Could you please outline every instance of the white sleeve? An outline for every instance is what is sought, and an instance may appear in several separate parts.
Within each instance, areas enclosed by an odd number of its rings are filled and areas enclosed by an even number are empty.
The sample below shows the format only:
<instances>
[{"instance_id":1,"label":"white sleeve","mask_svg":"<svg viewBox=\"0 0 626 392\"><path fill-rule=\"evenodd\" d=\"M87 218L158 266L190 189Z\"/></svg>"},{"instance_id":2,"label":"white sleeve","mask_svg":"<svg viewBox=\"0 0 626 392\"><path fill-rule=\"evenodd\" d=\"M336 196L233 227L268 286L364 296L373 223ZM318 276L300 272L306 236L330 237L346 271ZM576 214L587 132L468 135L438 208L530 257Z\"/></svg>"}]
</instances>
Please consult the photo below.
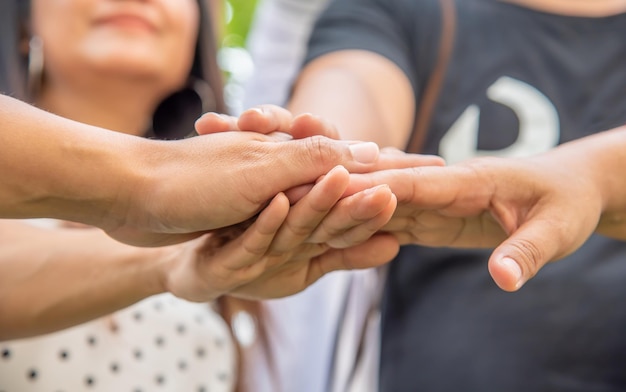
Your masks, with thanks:
<instances>
[{"instance_id":1,"label":"white sleeve","mask_svg":"<svg viewBox=\"0 0 626 392\"><path fill-rule=\"evenodd\" d=\"M330 0L264 0L259 3L248 38L248 46L254 65L254 71L244 88L244 109L259 104L269 104L284 105L288 97L290 87L305 55L307 42L315 20Z\"/></svg>"},{"instance_id":2,"label":"white sleeve","mask_svg":"<svg viewBox=\"0 0 626 392\"><path fill-rule=\"evenodd\" d=\"M366 385L370 388L377 385L378 336L376 323L377 317L380 281L378 270L370 269L357 271L338 271L325 276L302 293L282 299L265 301L262 313L262 323L267 335L267 340L264 345L257 345L244 353L245 373L244 390L253 390L257 392L322 392L354 390L360 392L365 392L371 389L354 389Z\"/></svg>"}]
</instances>

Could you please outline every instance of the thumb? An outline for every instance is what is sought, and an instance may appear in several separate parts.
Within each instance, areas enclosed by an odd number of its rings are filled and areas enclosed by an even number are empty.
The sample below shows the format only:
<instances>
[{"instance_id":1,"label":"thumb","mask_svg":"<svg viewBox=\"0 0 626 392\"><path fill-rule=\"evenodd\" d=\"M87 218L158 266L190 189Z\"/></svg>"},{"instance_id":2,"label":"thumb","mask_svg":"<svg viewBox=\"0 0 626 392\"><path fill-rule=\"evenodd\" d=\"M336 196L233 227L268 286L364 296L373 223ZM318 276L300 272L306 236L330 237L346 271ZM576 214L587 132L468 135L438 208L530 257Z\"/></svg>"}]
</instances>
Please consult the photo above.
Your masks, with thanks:
<instances>
[{"instance_id":1,"label":"thumb","mask_svg":"<svg viewBox=\"0 0 626 392\"><path fill-rule=\"evenodd\" d=\"M279 192L303 185L315 183L321 176L325 175L335 167L341 165L351 172L362 172L375 169L378 160L379 150L378 146L373 142L353 143L339 141L320 136L316 136L308 138L265 144L267 148L263 155L264 159L258 160L255 164L258 175L250 177L255 191L251 195L256 202L262 202ZM295 195L302 196L302 190Z\"/></svg>"},{"instance_id":2,"label":"thumb","mask_svg":"<svg viewBox=\"0 0 626 392\"><path fill-rule=\"evenodd\" d=\"M557 232L554 224L547 220L534 219L524 224L507 239L495 249L490 258L488 265L489 271L496 284L505 291L516 291L531 278L546 264L562 254L562 234Z\"/></svg>"},{"instance_id":3,"label":"thumb","mask_svg":"<svg viewBox=\"0 0 626 392\"><path fill-rule=\"evenodd\" d=\"M196 132L200 135L205 135L222 132L239 130L237 123L237 118L223 114L213 113L215 112L206 113L197 120L194 125Z\"/></svg>"},{"instance_id":4,"label":"thumb","mask_svg":"<svg viewBox=\"0 0 626 392\"><path fill-rule=\"evenodd\" d=\"M277 143L273 146L285 164L289 166L289 170L311 175L307 182L313 182L337 165L342 165L351 172L366 172L376 169L379 163L379 148L376 143L368 142L340 141L321 136L314 136L303 139L291 140L284 143Z\"/></svg>"}]
</instances>

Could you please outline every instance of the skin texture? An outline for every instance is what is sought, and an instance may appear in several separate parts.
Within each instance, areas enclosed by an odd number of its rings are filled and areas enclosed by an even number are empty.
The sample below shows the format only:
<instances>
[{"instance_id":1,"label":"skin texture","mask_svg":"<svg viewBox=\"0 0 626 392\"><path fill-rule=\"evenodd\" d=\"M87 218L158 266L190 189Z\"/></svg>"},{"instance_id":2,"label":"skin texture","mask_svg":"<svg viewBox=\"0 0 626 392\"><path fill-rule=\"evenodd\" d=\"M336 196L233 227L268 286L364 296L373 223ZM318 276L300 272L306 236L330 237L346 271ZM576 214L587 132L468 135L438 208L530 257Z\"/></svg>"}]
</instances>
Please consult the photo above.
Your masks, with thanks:
<instances>
[{"instance_id":1,"label":"skin texture","mask_svg":"<svg viewBox=\"0 0 626 392\"><path fill-rule=\"evenodd\" d=\"M132 1L54 0L34 0L32 4L32 34L41 38L43 42L45 65L44 74L45 82L37 100L37 105L57 114L90 124L137 135L141 135L149 122L152 111L162 99L185 84L187 80L193 57L199 17L197 1L193 0L172 1L168 0Z\"/></svg>"},{"instance_id":2,"label":"skin texture","mask_svg":"<svg viewBox=\"0 0 626 392\"><path fill-rule=\"evenodd\" d=\"M340 163L355 173L394 166L412 166L424 160L417 156L379 155L378 147L370 143L346 143L320 137L291 141L283 132L272 135L237 132L206 136L174 142L161 142L133 137L82 124L49 114L6 96L0 96L0 115L10 118L10 129L29 131L30 139L26 141L19 132L1 133L0 138L7 149L0 157L0 165L5 186L0 189L0 215L9 218L47 217L72 220L103 228L118 240L138 245L152 246L175 243L199 236L206 230L233 224L255 215L277 192L313 182ZM249 174L232 178L232 160L242 161L235 169ZM144 193L138 192L137 187L154 190L148 202ZM250 187L259 191L251 195L236 190ZM220 185L230 182L234 188L230 194ZM219 166L212 167L206 163L208 154ZM243 153L255 150L255 155ZM250 176L250 166L255 174Z\"/></svg>"},{"instance_id":3,"label":"skin texture","mask_svg":"<svg viewBox=\"0 0 626 392\"><path fill-rule=\"evenodd\" d=\"M412 243L430 246L473 247L497 247L489 262L489 270L496 283L507 292L517 290L546 263L560 258L574 251L595 231L623 239L624 187L615 168L624 166L623 129L605 133L560 147L546 154L524 160L485 158L443 168L415 168L367 174L359 187L356 180L352 191L376 184L387 183L398 199L398 208L386 230L394 233L402 244ZM347 139L375 140L379 145L401 148L407 140L413 119L414 104L410 83L399 68L382 56L358 50L345 50L324 55L308 63L297 80L289 107L294 113L313 112L336 124L339 137ZM376 78L367 77L376 73Z\"/></svg>"},{"instance_id":4,"label":"skin texture","mask_svg":"<svg viewBox=\"0 0 626 392\"><path fill-rule=\"evenodd\" d=\"M506 162L508 173L495 161L476 162L471 165L481 168L478 172L491 177L492 188L491 201L488 211L499 221L507 233L508 239L497 247L489 262L490 271L501 287L511 291L519 288L526 281L536 274L540 268L548 262L560 259L578 249L594 231L617 239L626 240L626 228L624 194L626 188L614 169L625 163L624 144L626 140L626 131L622 128L566 144L542 156L534 157L520 164L514 161ZM515 267L508 262L502 263L506 259L513 260L521 270L519 277ZM525 194L520 189L531 190ZM462 192L464 188L458 188L456 192ZM466 189L468 184L459 184Z\"/></svg>"},{"instance_id":5,"label":"skin texture","mask_svg":"<svg viewBox=\"0 0 626 392\"><path fill-rule=\"evenodd\" d=\"M489 261L489 270L496 283L504 290L515 291L536 274L546 263L560 259L575 251L595 232L626 241L626 204L623 197L626 187L615 169L625 163L626 130L622 128L605 132L563 145L545 154L523 159L479 158L447 167L394 170L363 176L363 182L357 188L383 182L388 183L398 198L400 206L384 230L395 234L401 243L415 243L428 246L467 247L495 247ZM411 178L412 186L406 187L407 178Z\"/></svg>"},{"instance_id":6,"label":"skin texture","mask_svg":"<svg viewBox=\"0 0 626 392\"><path fill-rule=\"evenodd\" d=\"M348 184L348 173L341 167L337 167L315 186L311 192L290 208L288 199L280 193L242 235L231 238L228 242L209 234L187 243L162 248L135 248L112 240L97 229L42 229L26 224L6 221L0 222L0 230L4 242L0 250L0 267L3 271L0 293L0 323L3 327L0 339L12 339L64 328L111 312L148 296L168 291L182 298L198 302L208 301L226 293L248 297L261 298L288 295L303 289L327 272L338 269L365 268L391 259L397 251L397 241L390 235L380 235L355 248L348 247L354 242L362 242L387 222L395 207L395 199L387 187L381 187L337 201ZM331 249L327 242L334 237L337 249ZM27 246L36 242L38 247Z\"/></svg>"},{"instance_id":7,"label":"skin texture","mask_svg":"<svg viewBox=\"0 0 626 392\"><path fill-rule=\"evenodd\" d=\"M189 70L182 66L163 66L162 60L181 57L180 64L191 64L191 55L196 7L192 0L115 1L109 0L35 0L33 27L44 43L46 54L43 85L36 104L62 116L55 115L5 96L0 96L0 115L8 132L0 132L0 177L0 216L11 218L47 217L75 221L97 228L57 228L43 229L16 221L0 220L0 340L36 335L68 327L108 314L154 294L168 291L184 299L205 302L226 294L250 298L271 298L301 291L324 274L339 269L368 268L389 261L398 251L398 241L390 234L377 234L396 209L396 198L384 184L348 193L354 173L427 164L441 164L440 158L380 152L377 144L339 141L320 135L332 135L335 129L311 116L292 118L252 109L240 118L246 133L230 117L208 116L219 121L220 132L178 141L157 141L135 137L145 129L154 106L165 94L181 86ZM155 28L124 22L101 26L101 14L146 14ZM43 15L61 15L66 24L51 24ZM95 45L104 49L97 54L90 49ZM135 48L145 44L149 52Z\"/></svg>"}]
</instances>

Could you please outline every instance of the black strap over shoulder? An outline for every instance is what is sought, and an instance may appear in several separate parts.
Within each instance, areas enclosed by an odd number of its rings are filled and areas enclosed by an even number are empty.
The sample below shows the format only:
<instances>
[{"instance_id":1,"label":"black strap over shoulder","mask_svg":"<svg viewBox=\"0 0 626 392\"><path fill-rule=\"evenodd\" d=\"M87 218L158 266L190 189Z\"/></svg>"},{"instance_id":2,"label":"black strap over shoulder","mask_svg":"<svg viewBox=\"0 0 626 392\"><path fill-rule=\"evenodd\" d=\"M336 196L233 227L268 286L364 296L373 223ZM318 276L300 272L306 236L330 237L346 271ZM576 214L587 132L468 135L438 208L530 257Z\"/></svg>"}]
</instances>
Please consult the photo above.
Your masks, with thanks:
<instances>
[{"instance_id":1,"label":"black strap over shoulder","mask_svg":"<svg viewBox=\"0 0 626 392\"><path fill-rule=\"evenodd\" d=\"M406 147L406 152L416 153L420 152L436 105L453 49L454 45L456 25L456 13L455 0L438 0L441 6L442 22L442 27L439 48L435 64L425 87L423 95L420 99L416 112L415 126Z\"/></svg>"}]
</instances>

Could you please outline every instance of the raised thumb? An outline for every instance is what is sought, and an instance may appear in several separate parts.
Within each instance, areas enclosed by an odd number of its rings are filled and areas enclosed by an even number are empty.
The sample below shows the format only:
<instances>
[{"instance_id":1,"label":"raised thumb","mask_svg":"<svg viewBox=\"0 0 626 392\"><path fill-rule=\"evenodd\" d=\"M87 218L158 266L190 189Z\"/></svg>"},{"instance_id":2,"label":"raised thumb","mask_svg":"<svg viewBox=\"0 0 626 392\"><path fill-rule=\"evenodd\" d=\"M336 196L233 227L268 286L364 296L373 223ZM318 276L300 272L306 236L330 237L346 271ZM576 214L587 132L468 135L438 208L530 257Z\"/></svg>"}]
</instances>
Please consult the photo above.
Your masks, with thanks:
<instances>
[{"instance_id":1,"label":"raised thumb","mask_svg":"<svg viewBox=\"0 0 626 392\"><path fill-rule=\"evenodd\" d=\"M544 220L534 220L524 224L507 239L495 249L490 258L488 265L489 271L496 284L505 291L515 291L520 288L530 279L547 263L555 258L560 252L560 233L556 233L555 226Z\"/></svg>"}]
</instances>

